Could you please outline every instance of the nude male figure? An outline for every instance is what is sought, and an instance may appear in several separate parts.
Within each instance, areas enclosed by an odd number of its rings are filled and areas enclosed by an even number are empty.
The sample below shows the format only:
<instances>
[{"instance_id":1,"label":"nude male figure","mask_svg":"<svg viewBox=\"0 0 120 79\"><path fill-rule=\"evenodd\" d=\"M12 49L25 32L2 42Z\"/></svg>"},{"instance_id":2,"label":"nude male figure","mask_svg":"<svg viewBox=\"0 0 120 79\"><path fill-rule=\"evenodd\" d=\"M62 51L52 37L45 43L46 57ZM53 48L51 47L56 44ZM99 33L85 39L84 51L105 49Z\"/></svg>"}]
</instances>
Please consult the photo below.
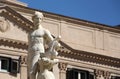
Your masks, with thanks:
<instances>
[{"instance_id":1,"label":"nude male figure","mask_svg":"<svg viewBox=\"0 0 120 79\"><path fill-rule=\"evenodd\" d=\"M53 39L53 38L50 32L46 29L42 27L41 23L43 19L43 14L39 12L35 12L35 13L32 19L34 24L34 29L28 36L28 45L29 43L28 50L28 75L29 79L36 79L36 75L38 71L37 70L37 63L38 59L39 59L43 57L44 57L45 50L44 45L45 47L45 43L49 43L54 40Z\"/></svg>"}]
</instances>

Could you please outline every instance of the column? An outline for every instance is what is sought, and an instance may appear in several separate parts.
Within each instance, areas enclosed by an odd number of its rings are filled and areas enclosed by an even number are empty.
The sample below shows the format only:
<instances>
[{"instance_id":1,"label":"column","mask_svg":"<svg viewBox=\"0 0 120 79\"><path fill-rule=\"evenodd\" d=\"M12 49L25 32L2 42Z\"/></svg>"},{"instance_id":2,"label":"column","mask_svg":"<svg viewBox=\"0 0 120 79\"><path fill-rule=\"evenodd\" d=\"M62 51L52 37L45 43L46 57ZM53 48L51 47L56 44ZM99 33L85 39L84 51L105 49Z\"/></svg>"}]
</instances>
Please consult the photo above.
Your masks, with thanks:
<instances>
[{"instance_id":1,"label":"column","mask_svg":"<svg viewBox=\"0 0 120 79\"><path fill-rule=\"evenodd\" d=\"M60 70L59 74L60 78L58 79L66 79L66 73L67 67L67 63L60 62L58 66Z\"/></svg>"},{"instance_id":2,"label":"column","mask_svg":"<svg viewBox=\"0 0 120 79\"><path fill-rule=\"evenodd\" d=\"M20 79L27 79L27 56L21 56L20 59Z\"/></svg>"}]
</instances>

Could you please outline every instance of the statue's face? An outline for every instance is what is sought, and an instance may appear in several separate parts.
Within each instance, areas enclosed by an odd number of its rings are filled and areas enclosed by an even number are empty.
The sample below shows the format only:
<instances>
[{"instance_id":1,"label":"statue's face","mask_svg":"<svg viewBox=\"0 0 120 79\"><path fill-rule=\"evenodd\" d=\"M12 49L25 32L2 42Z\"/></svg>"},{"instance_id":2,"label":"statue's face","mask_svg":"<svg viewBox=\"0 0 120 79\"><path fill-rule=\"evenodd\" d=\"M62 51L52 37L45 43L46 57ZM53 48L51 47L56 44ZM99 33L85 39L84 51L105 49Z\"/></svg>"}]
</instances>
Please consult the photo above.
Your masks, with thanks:
<instances>
[{"instance_id":1,"label":"statue's face","mask_svg":"<svg viewBox=\"0 0 120 79\"><path fill-rule=\"evenodd\" d=\"M35 26L41 25L39 24L42 22L42 18L37 16L36 15L33 19L33 22Z\"/></svg>"}]
</instances>

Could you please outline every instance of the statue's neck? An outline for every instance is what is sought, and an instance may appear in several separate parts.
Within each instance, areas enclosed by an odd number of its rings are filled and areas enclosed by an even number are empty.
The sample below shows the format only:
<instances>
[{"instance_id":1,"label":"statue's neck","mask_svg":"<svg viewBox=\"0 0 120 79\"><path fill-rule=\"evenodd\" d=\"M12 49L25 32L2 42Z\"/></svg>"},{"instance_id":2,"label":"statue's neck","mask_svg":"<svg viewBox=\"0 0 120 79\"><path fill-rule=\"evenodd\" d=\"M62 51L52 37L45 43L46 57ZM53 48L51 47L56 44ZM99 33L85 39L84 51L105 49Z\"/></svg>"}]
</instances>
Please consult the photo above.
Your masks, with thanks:
<instances>
[{"instance_id":1,"label":"statue's neck","mask_svg":"<svg viewBox=\"0 0 120 79\"><path fill-rule=\"evenodd\" d=\"M37 27L34 29L42 29L43 28L41 24L39 25L34 26Z\"/></svg>"},{"instance_id":2,"label":"statue's neck","mask_svg":"<svg viewBox=\"0 0 120 79\"><path fill-rule=\"evenodd\" d=\"M38 26L38 30L39 29L43 28L41 24Z\"/></svg>"}]
</instances>

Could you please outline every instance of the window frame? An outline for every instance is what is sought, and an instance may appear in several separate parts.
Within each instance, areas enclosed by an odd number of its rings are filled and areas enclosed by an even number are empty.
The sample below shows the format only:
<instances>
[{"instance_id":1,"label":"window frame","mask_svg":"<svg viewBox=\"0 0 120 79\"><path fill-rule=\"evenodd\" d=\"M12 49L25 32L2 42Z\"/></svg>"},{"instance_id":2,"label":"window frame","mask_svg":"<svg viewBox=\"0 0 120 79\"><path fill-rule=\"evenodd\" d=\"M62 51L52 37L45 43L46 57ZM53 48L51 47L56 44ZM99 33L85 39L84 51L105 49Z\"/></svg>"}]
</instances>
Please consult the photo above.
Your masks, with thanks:
<instances>
[{"instance_id":1,"label":"window frame","mask_svg":"<svg viewBox=\"0 0 120 79\"><path fill-rule=\"evenodd\" d=\"M0 57L0 72L9 72L9 67L10 61L9 63L9 58L4 57ZM7 62L7 68L6 69L2 69L2 60L6 60Z\"/></svg>"},{"instance_id":2,"label":"window frame","mask_svg":"<svg viewBox=\"0 0 120 79\"><path fill-rule=\"evenodd\" d=\"M0 56L0 72L9 72L9 73L16 74L20 72L20 59L13 59L9 57L3 57L3 56ZM7 61L7 64L5 66L7 66L6 69L2 69L2 60L6 60ZM16 67L14 68L14 67ZM3 67L4 67L4 66Z\"/></svg>"}]
</instances>

